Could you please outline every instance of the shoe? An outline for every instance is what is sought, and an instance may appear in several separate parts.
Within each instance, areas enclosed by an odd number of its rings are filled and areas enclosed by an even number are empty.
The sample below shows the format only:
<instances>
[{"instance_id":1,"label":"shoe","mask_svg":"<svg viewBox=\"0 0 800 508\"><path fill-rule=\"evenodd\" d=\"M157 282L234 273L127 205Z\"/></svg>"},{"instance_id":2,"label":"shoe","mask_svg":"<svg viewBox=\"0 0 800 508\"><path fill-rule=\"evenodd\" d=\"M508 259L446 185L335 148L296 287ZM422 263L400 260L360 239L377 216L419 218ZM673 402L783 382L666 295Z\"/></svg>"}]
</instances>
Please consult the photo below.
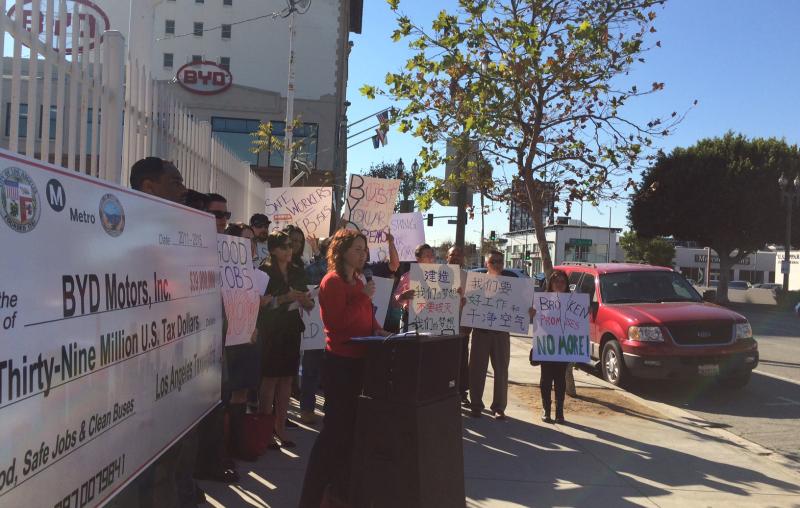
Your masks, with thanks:
<instances>
[{"instance_id":1,"label":"shoe","mask_svg":"<svg viewBox=\"0 0 800 508\"><path fill-rule=\"evenodd\" d=\"M240 478L237 472L231 468L226 468L223 466L212 470L202 470L195 473L193 478L200 480L212 481L229 484L238 482Z\"/></svg>"},{"instance_id":2,"label":"shoe","mask_svg":"<svg viewBox=\"0 0 800 508\"><path fill-rule=\"evenodd\" d=\"M564 412L564 402L565 401L561 400L556 402L556 423L563 424L565 423Z\"/></svg>"},{"instance_id":3,"label":"shoe","mask_svg":"<svg viewBox=\"0 0 800 508\"><path fill-rule=\"evenodd\" d=\"M307 425L314 425L318 422L318 418L314 411L301 411L301 415L300 418L301 422Z\"/></svg>"},{"instance_id":4,"label":"shoe","mask_svg":"<svg viewBox=\"0 0 800 508\"><path fill-rule=\"evenodd\" d=\"M555 422L558 424L565 424L566 422L566 421L563 415L559 416L557 416Z\"/></svg>"},{"instance_id":5,"label":"shoe","mask_svg":"<svg viewBox=\"0 0 800 508\"><path fill-rule=\"evenodd\" d=\"M297 428L299 427L297 423L294 422L287 418L286 420L285 427L288 428Z\"/></svg>"},{"instance_id":6,"label":"shoe","mask_svg":"<svg viewBox=\"0 0 800 508\"><path fill-rule=\"evenodd\" d=\"M554 423L549 413L543 413L541 420L545 423L551 424Z\"/></svg>"},{"instance_id":7,"label":"shoe","mask_svg":"<svg viewBox=\"0 0 800 508\"><path fill-rule=\"evenodd\" d=\"M470 401L466 393L465 393L461 395L461 402L462 406L467 407L471 406L470 405Z\"/></svg>"},{"instance_id":8,"label":"shoe","mask_svg":"<svg viewBox=\"0 0 800 508\"><path fill-rule=\"evenodd\" d=\"M500 420L505 420L506 416L502 410L492 410L493 415L495 419Z\"/></svg>"},{"instance_id":9,"label":"shoe","mask_svg":"<svg viewBox=\"0 0 800 508\"><path fill-rule=\"evenodd\" d=\"M474 418L478 418L482 416L482 411L479 409L471 409L469 415Z\"/></svg>"},{"instance_id":10,"label":"shoe","mask_svg":"<svg viewBox=\"0 0 800 508\"><path fill-rule=\"evenodd\" d=\"M543 403L543 410L541 420L546 423L552 424L553 422L551 415L551 400L544 400Z\"/></svg>"}]
</instances>

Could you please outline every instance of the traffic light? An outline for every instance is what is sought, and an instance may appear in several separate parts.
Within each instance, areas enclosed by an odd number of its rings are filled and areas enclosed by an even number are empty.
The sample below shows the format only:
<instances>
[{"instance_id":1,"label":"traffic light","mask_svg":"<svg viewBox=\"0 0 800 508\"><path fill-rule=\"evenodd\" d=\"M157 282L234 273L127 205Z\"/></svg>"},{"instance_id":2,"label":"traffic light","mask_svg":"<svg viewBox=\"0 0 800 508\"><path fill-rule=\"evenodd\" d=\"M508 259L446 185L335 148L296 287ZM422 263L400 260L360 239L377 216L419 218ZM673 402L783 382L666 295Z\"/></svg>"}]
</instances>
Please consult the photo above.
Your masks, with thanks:
<instances>
[{"instance_id":1,"label":"traffic light","mask_svg":"<svg viewBox=\"0 0 800 508\"><path fill-rule=\"evenodd\" d=\"M496 236L496 231L492 230L491 229L489 238L492 242L496 241L497 235Z\"/></svg>"},{"instance_id":2,"label":"traffic light","mask_svg":"<svg viewBox=\"0 0 800 508\"><path fill-rule=\"evenodd\" d=\"M433 225L434 215L431 213L430 212L427 216L427 225L430 227L434 226Z\"/></svg>"},{"instance_id":3,"label":"traffic light","mask_svg":"<svg viewBox=\"0 0 800 508\"><path fill-rule=\"evenodd\" d=\"M525 260L530 260L531 258L531 254L529 250L526 250L525 253Z\"/></svg>"}]
</instances>

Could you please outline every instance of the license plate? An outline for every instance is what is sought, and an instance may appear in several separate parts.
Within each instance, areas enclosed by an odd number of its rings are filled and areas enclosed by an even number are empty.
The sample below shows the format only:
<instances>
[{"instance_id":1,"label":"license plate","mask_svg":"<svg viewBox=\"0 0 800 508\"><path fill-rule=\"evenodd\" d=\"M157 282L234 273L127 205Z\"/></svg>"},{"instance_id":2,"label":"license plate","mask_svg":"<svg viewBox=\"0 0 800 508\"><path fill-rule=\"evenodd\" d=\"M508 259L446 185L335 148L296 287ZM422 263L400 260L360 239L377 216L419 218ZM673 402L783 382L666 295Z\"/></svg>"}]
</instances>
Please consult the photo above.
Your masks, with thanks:
<instances>
[{"instance_id":1,"label":"license plate","mask_svg":"<svg viewBox=\"0 0 800 508\"><path fill-rule=\"evenodd\" d=\"M715 376L719 374L719 365L713 364L708 364L706 365L698 365L698 371L699 375L704 376Z\"/></svg>"}]
</instances>

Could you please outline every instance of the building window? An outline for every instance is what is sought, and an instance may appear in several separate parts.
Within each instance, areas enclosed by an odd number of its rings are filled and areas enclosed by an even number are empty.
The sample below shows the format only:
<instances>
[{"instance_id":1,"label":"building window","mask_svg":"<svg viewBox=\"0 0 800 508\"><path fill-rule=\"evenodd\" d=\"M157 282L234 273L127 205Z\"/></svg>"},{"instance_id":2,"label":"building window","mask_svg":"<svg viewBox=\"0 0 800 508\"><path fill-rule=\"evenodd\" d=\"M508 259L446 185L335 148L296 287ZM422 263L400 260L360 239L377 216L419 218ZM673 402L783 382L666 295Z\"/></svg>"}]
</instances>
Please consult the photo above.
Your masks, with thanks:
<instances>
[{"instance_id":1,"label":"building window","mask_svg":"<svg viewBox=\"0 0 800 508\"><path fill-rule=\"evenodd\" d=\"M203 33L203 22L194 22L193 25L193 33L195 36L202 37Z\"/></svg>"},{"instance_id":2,"label":"building window","mask_svg":"<svg viewBox=\"0 0 800 508\"><path fill-rule=\"evenodd\" d=\"M260 120L249 119L218 117L212 117L211 122L213 134L235 154L238 158L251 164L257 164L257 158L256 154L250 152L253 140L252 133L257 131L260 124Z\"/></svg>"},{"instance_id":3,"label":"building window","mask_svg":"<svg viewBox=\"0 0 800 508\"><path fill-rule=\"evenodd\" d=\"M19 137L26 137L27 133L28 109L28 105L25 103L20 103L19 107L18 128L18 133ZM11 104L7 102L5 121L5 135L6 137L10 136L10 118Z\"/></svg>"},{"instance_id":4,"label":"building window","mask_svg":"<svg viewBox=\"0 0 800 508\"><path fill-rule=\"evenodd\" d=\"M299 151L295 152L294 157L306 163L311 169L316 168L317 157L318 125L310 123L305 123L300 126L295 128L293 132L293 140L300 143ZM271 121L274 136L282 141L279 147L271 147L268 153L262 153L258 154L258 166L283 167L283 160L285 125L285 121Z\"/></svg>"},{"instance_id":5,"label":"building window","mask_svg":"<svg viewBox=\"0 0 800 508\"><path fill-rule=\"evenodd\" d=\"M223 0L223 5L226 6L232 6L233 0Z\"/></svg>"},{"instance_id":6,"label":"building window","mask_svg":"<svg viewBox=\"0 0 800 508\"><path fill-rule=\"evenodd\" d=\"M28 104L24 103L20 103L19 110L18 137L23 138L27 137L28 114ZM51 105L48 119L49 125L49 139L54 140L56 137L56 130L58 109L55 105ZM92 126L93 122L92 118L93 108L88 108L87 115L87 132L86 145L87 153L91 148L91 144ZM38 114L38 122L36 130L37 132L36 137L41 139L43 132L43 125L42 121L43 113L43 106L40 104ZM10 114L11 104L6 102L5 129L5 137L10 136ZM66 114L62 121L69 122ZM98 124L100 121L100 111L98 111Z\"/></svg>"},{"instance_id":7,"label":"building window","mask_svg":"<svg viewBox=\"0 0 800 508\"><path fill-rule=\"evenodd\" d=\"M173 61L174 57L173 53L164 53L163 56L163 66L166 68L172 68L173 66Z\"/></svg>"},{"instance_id":8,"label":"building window","mask_svg":"<svg viewBox=\"0 0 800 508\"><path fill-rule=\"evenodd\" d=\"M195 3L198 4L204 4L204 0L195 0Z\"/></svg>"},{"instance_id":9,"label":"building window","mask_svg":"<svg viewBox=\"0 0 800 508\"><path fill-rule=\"evenodd\" d=\"M170 35L174 35L175 33L175 20L171 20L167 19L169 20L165 20L165 34Z\"/></svg>"},{"instance_id":10,"label":"building window","mask_svg":"<svg viewBox=\"0 0 800 508\"><path fill-rule=\"evenodd\" d=\"M220 57L219 66L228 71L230 71L230 57Z\"/></svg>"},{"instance_id":11,"label":"building window","mask_svg":"<svg viewBox=\"0 0 800 508\"><path fill-rule=\"evenodd\" d=\"M191 63L201 63L204 61L202 55L192 55Z\"/></svg>"},{"instance_id":12,"label":"building window","mask_svg":"<svg viewBox=\"0 0 800 508\"><path fill-rule=\"evenodd\" d=\"M222 39L230 39L231 37L231 25L229 24L222 24L221 27L221 35Z\"/></svg>"}]
</instances>

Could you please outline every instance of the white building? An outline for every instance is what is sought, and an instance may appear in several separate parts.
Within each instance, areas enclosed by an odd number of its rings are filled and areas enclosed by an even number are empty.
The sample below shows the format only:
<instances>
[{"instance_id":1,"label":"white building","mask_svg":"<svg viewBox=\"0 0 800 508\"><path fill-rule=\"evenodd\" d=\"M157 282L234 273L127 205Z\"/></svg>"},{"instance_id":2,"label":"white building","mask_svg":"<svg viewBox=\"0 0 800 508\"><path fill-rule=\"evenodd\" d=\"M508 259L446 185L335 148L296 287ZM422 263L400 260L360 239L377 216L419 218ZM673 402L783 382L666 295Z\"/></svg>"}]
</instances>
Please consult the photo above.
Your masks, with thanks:
<instances>
[{"instance_id":1,"label":"white building","mask_svg":"<svg viewBox=\"0 0 800 508\"><path fill-rule=\"evenodd\" d=\"M757 252L749 255L734 266L729 272L729 280L744 280L754 284L768 282L776 282L775 276L776 270L776 252L767 250ZM701 282L705 281L705 275L707 255L705 249L676 246L676 253L672 265L688 279ZM719 276L719 258L715 250L710 250L711 254L710 275L710 280L717 280Z\"/></svg>"},{"instance_id":2,"label":"white building","mask_svg":"<svg viewBox=\"0 0 800 508\"><path fill-rule=\"evenodd\" d=\"M570 221L570 223L545 226L545 234L554 266L566 261L603 262L620 262L625 258L618 246L617 236L622 230L614 228L589 226L576 221ZM543 272L539 246L533 229L507 233L508 242L505 246L505 257L506 267L528 269L530 274Z\"/></svg>"},{"instance_id":3,"label":"white building","mask_svg":"<svg viewBox=\"0 0 800 508\"><path fill-rule=\"evenodd\" d=\"M76 2L91 17L100 33L108 29L120 31L126 39L131 57L145 65L155 79L169 82L181 102L200 120L210 122L215 135L220 138L243 160L250 162L258 174L273 185L280 185L283 163L282 148L257 155L250 153L251 134L261 122L272 122L275 136L282 138L284 133L289 53L289 19L279 15L287 6L287 0L92 0L67 0L67 9L71 12ZM360 33L364 0L310 0L307 11L295 15L295 97L294 114L304 124L294 132L295 140L302 140L301 156L313 171L306 184L334 181L343 187L345 183L346 152L346 89L351 32ZM226 87L217 87L211 95L179 86L178 73L184 65L194 66L199 62L209 62L226 76ZM43 18L48 0L41 0ZM30 2L25 2L25 9L30 10Z\"/></svg>"},{"instance_id":4,"label":"white building","mask_svg":"<svg viewBox=\"0 0 800 508\"><path fill-rule=\"evenodd\" d=\"M790 270L789 275L789 285L788 290L800 290L800 250L793 251L790 251L790 262L789 266ZM781 250L776 252L774 269L777 279L773 282L782 283L783 281L783 276L781 266L785 258L785 253Z\"/></svg>"}]
</instances>

